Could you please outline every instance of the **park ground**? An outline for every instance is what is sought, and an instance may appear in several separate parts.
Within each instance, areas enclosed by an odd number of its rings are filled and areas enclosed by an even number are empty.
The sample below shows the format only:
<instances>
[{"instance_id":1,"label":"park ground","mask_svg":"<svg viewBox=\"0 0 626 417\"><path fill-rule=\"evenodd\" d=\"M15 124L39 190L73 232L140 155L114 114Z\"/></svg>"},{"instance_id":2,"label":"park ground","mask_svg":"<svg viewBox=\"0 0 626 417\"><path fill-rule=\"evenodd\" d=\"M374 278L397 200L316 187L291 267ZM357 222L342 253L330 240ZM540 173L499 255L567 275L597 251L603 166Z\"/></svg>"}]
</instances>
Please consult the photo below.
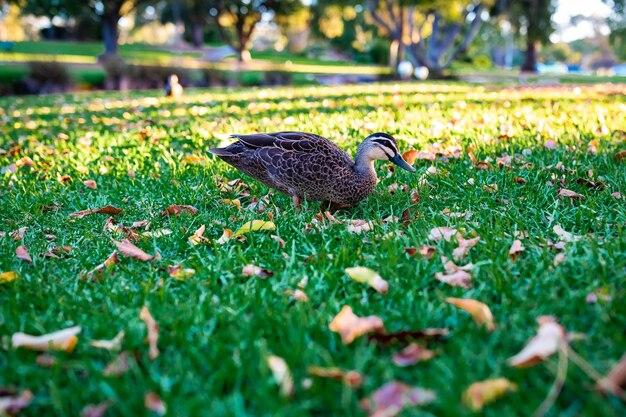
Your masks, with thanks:
<instances>
[{"instance_id":1,"label":"park ground","mask_svg":"<svg viewBox=\"0 0 626 417\"><path fill-rule=\"evenodd\" d=\"M476 414L462 401L463 392L475 381L503 377L518 387L483 410L486 416L533 415L564 368L555 354L535 366L519 369L507 363L537 331L537 317L552 315L572 336L571 349L599 374L605 374L620 359L626 345L626 232L626 164L620 151L626 150L626 86L618 84L510 88L452 83L384 83L358 86L188 91L179 102L163 98L160 91L76 94L25 98L0 98L0 272L16 272L0 283L0 387L33 392L32 402L20 415L77 416L87 405L109 402L108 416L146 415L145 394L152 392L164 401L169 415L277 416L366 415L358 403L384 384L395 380L434 391L437 399L425 406L408 408L403 415L471 416ZM299 212L285 195L268 193L268 189L208 154L207 149L228 142L228 134L297 129L324 135L352 154L363 137L380 130L397 136L402 150L422 150L414 174L377 163L380 181L374 193L355 208L335 213L333 218L318 216L319 203L307 201ZM444 327L450 332L442 339L417 340L435 356L407 368L395 365L392 357L407 344L378 345L364 335L347 344L328 325L345 305L359 316L380 316L388 332ZM596 393L590 371L570 362L561 393L548 410L548 416L624 416L626 405L617 398ZM436 280L459 243L437 238L432 228L450 227L466 239L481 238L456 264L473 264L469 289ZM11 336L19 332L41 335L73 326L82 327L74 350L44 354L12 347ZM444 301L448 297L477 299L490 307L496 323L492 333L475 323L471 316ZM145 261L119 254L119 263L89 275L126 238L156 259ZM355 266L370 267L389 283L386 295L350 278L343 270ZM358 371L364 380L358 387L310 375L309 366ZM140 311L146 306L159 326L158 356L150 352ZM259 230L226 240L224 229L235 231L250 220L272 221L276 230ZM281 357L292 373L294 388L290 396L272 371ZM118 351L95 348L91 341L114 338L121 330L125 334ZM90 213L83 217L70 214L107 205L123 210L119 215ZM170 205L190 205L197 209L167 216ZM433 246L432 258L407 249ZM188 240L204 224L204 238ZM128 369L111 367L120 361L120 351ZM33 263L16 257L26 249ZM195 270L177 274L169 266Z\"/></svg>"}]
</instances>

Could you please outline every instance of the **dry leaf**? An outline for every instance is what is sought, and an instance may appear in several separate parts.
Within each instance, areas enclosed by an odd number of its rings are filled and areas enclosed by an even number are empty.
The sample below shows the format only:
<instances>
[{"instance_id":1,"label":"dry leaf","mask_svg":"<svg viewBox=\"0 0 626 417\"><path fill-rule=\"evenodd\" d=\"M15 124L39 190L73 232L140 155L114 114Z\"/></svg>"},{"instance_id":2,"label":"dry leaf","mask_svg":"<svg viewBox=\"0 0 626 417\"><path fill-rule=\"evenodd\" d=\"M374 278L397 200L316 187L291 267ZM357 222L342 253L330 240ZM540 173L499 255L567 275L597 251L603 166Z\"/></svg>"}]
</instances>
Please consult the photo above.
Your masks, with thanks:
<instances>
[{"instance_id":1,"label":"dry leaf","mask_svg":"<svg viewBox=\"0 0 626 417\"><path fill-rule=\"evenodd\" d=\"M347 228L347 231L351 233L359 234L370 231L374 228L371 222L365 220L361 220L357 219L358 220L351 220L350 223Z\"/></svg>"},{"instance_id":2,"label":"dry leaf","mask_svg":"<svg viewBox=\"0 0 626 417\"><path fill-rule=\"evenodd\" d=\"M626 385L626 354L624 354L618 362L614 366L606 376L597 382L596 388L606 393L610 393L617 396L623 396Z\"/></svg>"},{"instance_id":3,"label":"dry leaf","mask_svg":"<svg viewBox=\"0 0 626 417\"><path fill-rule=\"evenodd\" d=\"M492 192L497 192L499 188L498 189L498 185L494 183L495 184L483 185L483 189L489 192L494 193Z\"/></svg>"},{"instance_id":4,"label":"dry leaf","mask_svg":"<svg viewBox=\"0 0 626 417\"><path fill-rule=\"evenodd\" d=\"M188 205L170 205L163 211L161 213L162 216L178 216L183 213L187 213L188 214L193 215L197 213L198 209L192 206Z\"/></svg>"},{"instance_id":5,"label":"dry leaf","mask_svg":"<svg viewBox=\"0 0 626 417\"><path fill-rule=\"evenodd\" d=\"M108 409L111 406L111 402L107 401L99 404L91 404L86 406L81 412L81 417L103 417Z\"/></svg>"},{"instance_id":6,"label":"dry leaf","mask_svg":"<svg viewBox=\"0 0 626 417\"><path fill-rule=\"evenodd\" d=\"M150 231L146 231L142 233L142 236L149 237L158 238L164 236L166 236L172 234L172 231L168 229L156 229L158 230Z\"/></svg>"},{"instance_id":7,"label":"dry leaf","mask_svg":"<svg viewBox=\"0 0 626 417\"><path fill-rule=\"evenodd\" d=\"M183 280L192 276L196 273L195 269L187 268L183 268L183 266L181 265L176 265L174 266L168 266L168 274L172 277L178 280Z\"/></svg>"},{"instance_id":8,"label":"dry leaf","mask_svg":"<svg viewBox=\"0 0 626 417\"><path fill-rule=\"evenodd\" d=\"M350 306L344 306L340 312L335 317L329 325L329 329L340 334L343 342L346 345L351 343L358 337L364 334L374 332L384 332L384 325L382 319L376 316L360 317L355 315Z\"/></svg>"},{"instance_id":9,"label":"dry leaf","mask_svg":"<svg viewBox=\"0 0 626 417\"><path fill-rule=\"evenodd\" d=\"M292 290L289 289L284 292L288 295L292 296L295 300L303 302L308 302L309 300L308 296L306 294L303 290L300 289Z\"/></svg>"},{"instance_id":10,"label":"dry leaf","mask_svg":"<svg viewBox=\"0 0 626 417\"><path fill-rule=\"evenodd\" d=\"M78 340L77 334L81 332L81 326L76 326L40 336L33 336L21 332L13 334L12 339L12 346L16 349L21 347L26 349L38 351L49 351L54 350L72 352L77 344Z\"/></svg>"},{"instance_id":11,"label":"dry leaf","mask_svg":"<svg viewBox=\"0 0 626 417\"><path fill-rule=\"evenodd\" d=\"M345 271L347 275L358 282L366 284L373 288L378 292L382 294L386 294L388 290L388 282L383 279L377 272L371 269L365 267L355 266L357 267L346 268Z\"/></svg>"},{"instance_id":12,"label":"dry leaf","mask_svg":"<svg viewBox=\"0 0 626 417\"><path fill-rule=\"evenodd\" d=\"M392 381L385 384L373 393L370 398L361 401L361 406L368 411L370 417L393 417L401 413L403 409L409 407L428 404L432 402L436 399L436 395L434 391L429 390L418 387L413 387L398 381Z\"/></svg>"},{"instance_id":13,"label":"dry leaf","mask_svg":"<svg viewBox=\"0 0 626 417\"><path fill-rule=\"evenodd\" d=\"M272 355L267 358L268 365L270 369L277 384L280 385L280 391L282 396L287 397L293 395L294 389L294 385L292 376L287 364L286 363L283 358L273 355Z\"/></svg>"},{"instance_id":14,"label":"dry leaf","mask_svg":"<svg viewBox=\"0 0 626 417\"><path fill-rule=\"evenodd\" d=\"M103 371L103 375L106 377L112 376L115 377L120 376L127 372L130 368L129 357L129 352L122 352L117 356L107 365Z\"/></svg>"},{"instance_id":15,"label":"dry leaf","mask_svg":"<svg viewBox=\"0 0 626 417\"><path fill-rule=\"evenodd\" d=\"M537 319L539 328L537 333L518 354L510 358L508 362L511 366L520 367L526 367L531 366L542 361L557 351L562 345L567 344L567 336L564 328L552 317L546 316L542 316Z\"/></svg>"},{"instance_id":16,"label":"dry leaf","mask_svg":"<svg viewBox=\"0 0 626 417\"><path fill-rule=\"evenodd\" d=\"M159 327L157 323L152 316L147 306L144 306L140 313L140 319L144 321L146 325L147 329L147 335L146 340L149 345L149 356L151 360L155 359L159 356L158 341L159 334L158 333Z\"/></svg>"},{"instance_id":17,"label":"dry leaf","mask_svg":"<svg viewBox=\"0 0 626 417\"><path fill-rule=\"evenodd\" d=\"M459 244L459 246L453 250L453 259L458 262L465 258L471 248L475 246L480 240L480 237L476 237L471 239L465 239L457 232L456 237Z\"/></svg>"},{"instance_id":18,"label":"dry leaf","mask_svg":"<svg viewBox=\"0 0 626 417\"><path fill-rule=\"evenodd\" d=\"M25 234L28 229L28 227L22 227L17 230L13 231L10 235L13 240L18 241L23 239Z\"/></svg>"},{"instance_id":19,"label":"dry leaf","mask_svg":"<svg viewBox=\"0 0 626 417\"><path fill-rule=\"evenodd\" d=\"M270 237L278 243L280 244L278 245L282 248L284 247L286 243L283 239L276 235L271 235Z\"/></svg>"},{"instance_id":20,"label":"dry leaf","mask_svg":"<svg viewBox=\"0 0 626 417\"><path fill-rule=\"evenodd\" d=\"M467 272L461 269L457 270L457 271L447 274L436 272L435 274L435 278L440 281L450 285L465 288L471 288L471 275Z\"/></svg>"},{"instance_id":21,"label":"dry leaf","mask_svg":"<svg viewBox=\"0 0 626 417\"><path fill-rule=\"evenodd\" d=\"M437 340L441 339L449 334L449 330L444 328L426 328L428 329L414 330L406 330L389 333L379 333L368 336L368 341L377 343L383 345L387 345L395 343L405 344L406 342L425 340Z\"/></svg>"},{"instance_id":22,"label":"dry leaf","mask_svg":"<svg viewBox=\"0 0 626 417\"><path fill-rule=\"evenodd\" d=\"M16 396L13 392L0 389L0 416L4 416L7 415L12 416L17 414L23 409L29 406L34 396L31 391L27 390L22 391L20 395Z\"/></svg>"},{"instance_id":23,"label":"dry leaf","mask_svg":"<svg viewBox=\"0 0 626 417\"><path fill-rule=\"evenodd\" d=\"M470 313L473 318L478 325L485 325L490 332L495 329L494 319L489 307L485 304L476 300L472 299L446 298L445 301Z\"/></svg>"},{"instance_id":24,"label":"dry leaf","mask_svg":"<svg viewBox=\"0 0 626 417\"><path fill-rule=\"evenodd\" d=\"M614 192L616 193L612 193L611 195L613 198L620 199L624 198L621 194L620 192Z\"/></svg>"},{"instance_id":25,"label":"dry leaf","mask_svg":"<svg viewBox=\"0 0 626 417\"><path fill-rule=\"evenodd\" d=\"M242 209L241 208L241 203L239 199L224 199L223 201L228 204L231 204L237 207L238 210Z\"/></svg>"},{"instance_id":26,"label":"dry leaf","mask_svg":"<svg viewBox=\"0 0 626 417\"><path fill-rule=\"evenodd\" d=\"M76 212L70 214L69 217L76 217L80 219L88 215L95 214L106 214L112 216L122 214L122 210L109 205L98 209L89 209Z\"/></svg>"},{"instance_id":27,"label":"dry leaf","mask_svg":"<svg viewBox=\"0 0 626 417\"><path fill-rule=\"evenodd\" d=\"M96 281L103 277L102 276L104 271L112 268L112 266L120 262L117 251L113 251L113 253L101 264L97 266L92 270L80 278L86 280L90 280L94 277Z\"/></svg>"},{"instance_id":28,"label":"dry leaf","mask_svg":"<svg viewBox=\"0 0 626 417\"><path fill-rule=\"evenodd\" d=\"M239 228L234 234L234 236L239 236L251 232L259 231L264 230L275 230L276 228L275 224L270 221L257 220L253 220L246 223Z\"/></svg>"},{"instance_id":29,"label":"dry leaf","mask_svg":"<svg viewBox=\"0 0 626 417\"><path fill-rule=\"evenodd\" d=\"M122 330L111 340L94 340L90 342L91 346L96 348L103 349L110 351L117 351L121 350L121 347L126 333Z\"/></svg>"},{"instance_id":30,"label":"dry leaf","mask_svg":"<svg viewBox=\"0 0 626 417\"><path fill-rule=\"evenodd\" d=\"M570 190L562 188L558 192L558 196L561 197L565 197L573 199L582 199L586 198L582 195Z\"/></svg>"},{"instance_id":31,"label":"dry leaf","mask_svg":"<svg viewBox=\"0 0 626 417\"><path fill-rule=\"evenodd\" d=\"M97 189L97 183L93 180L86 180L82 183L87 187L91 189Z\"/></svg>"},{"instance_id":32,"label":"dry leaf","mask_svg":"<svg viewBox=\"0 0 626 417\"><path fill-rule=\"evenodd\" d=\"M617 163L624 161L626 158L626 150L620 150L622 151L618 151L614 156L614 158L615 162L619 162Z\"/></svg>"},{"instance_id":33,"label":"dry leaf","mask_svg":"<svg viewBox=\"0 0 626 417\"><path fill-rule=\"evenodd\" d=\"M556 267L565 261L566 257L564 253L558 253L554 258L553 263L554 267Z\"/></svg>"},{"instance_id":34,"label":"dry leaf","mask_svg":"<svg viewBox=\"0 0 626 417\"><path fill-rule=\"evenodd\" d=\"M223 233L222 235L217 241L218 244L222 245L224 244L233 237L233 232L229 229L225 228L223 229Z\"/></svg>"},{"instance_id":35,"label":"dry leaf","mask_svg":"<svg viewBox=\"0 0 626 417\"><path fill-rule=\"evenodd\" d=\"M426 361L434 357L434 352L416 343L411 343L403 349L393 355L392 360L395 365L402 367L413 365L419 362Z\"/></svg>"},{"instance_id":36,"label":"dry leaf","mask_svg":"<svg viewBox=\"0 0 626 417\"><path fill-rule=\"evenodd\" d=\"M205 225L201 225L194 233L193 235L189 237L189 242L194 246L198 245L202 243L208 243L209 241L210 240L203 236L203 232L204 233L206 228Z\"/></svg>"},{"instance_id":37,"label":"dry leaf","mask_svg":"<svg viewBox=\"0 0 626 417\"><path fill-rule=\"evenodd\" d=\"M167 411L165 403L162 400L155 392L150 392L144 395L144 404L145 408L155 413L160 416L165 415Z\"/></svg>"},{"instance_id":38,"label":"dry leaf","mask_svg":"<svg viewBox=\"0 0 626 417\"><path fill-rule=\"evenodd\" d=\"M544 142L543 146L548 149L556 149L556 142L553 140L549 140L545 142Z\"/></svg>"},{"instance_id":39,"label":"dry leaf","mask_svg":"<svg viewBox=\"0 0 626 417\"><path fill-rule=\"evenodd\" d=\"M246 264L242 269L242 276L251 277L255 276L261 278L267 278L272 276L275 274L271 271L252 264Z\"/></svg>"},{"instance_id":40,"label":"dry leaf","mask_svg":"<svg viewBox=\"0 0 626 417\"><path fill-rule=\"evenodd\" d=\"M316 366L309 366L308 371L310 375L322 378L327 378L343 382L344 384L353 388L356 388L362 385L363 380L362 375L357 371L353 370L345 371L341 369L337 368L324 368Z\"/></svg>"},{"instance_id":41,"label":"dry leaf","mask_svg":"<svg viewBox=\"0 0 626 417\"><path fill-rule=\"evenodd\" d=\"M0 273L0 284L3 284L11 282L16 279L17 279L18 275L16 271L8 271L6 272Z\"/></svg>"},{"instance_id":42,"label":"dry leaf","mask_svg":"<svg viewBox=\"0 0 626 417\"><path fill-rule=\"evenodd\" d=\"M428 239L438 241L444 240L450 242L451 238L457 233L457 230L447 227L437 227L439 228L434 228L429 232Z\"/></svg>"},{"instance_id":43,"label":"dry leaf","mask_svg":"<svg viewBox=\"0 0 626 417\"><path fill-rule=\"evenodd\" d=\"M525 178L521 177L514 177L513 179L515 183L519 184L523 184L527 183L527 180Z\"/></svg>"},{"instance_id":44,"label":"dry leaf","mask_svg":"<svg viewBox=\"0 0 626 417\"><path fill-rule=\"evenodd\" d=\"M16 249L16 254L17 258L25 261L31 264L33 264L32 258L30 256L27 249L23 246L19 245Z\"/></svg>"},{"instance_id":45,"label":"dry leaf","mask_svg":"<svg viewBox=\"0 0 626 417\"><path fill-rule=\"evenodd\" d=\"M411 150L404 152L402 155L403 159L410 165L413 165L415 161L420 153L419 151L415 150Z\"/></svg>"},{"instance_id":46,"label":"dry leaf","mask_svg":"<svg viewBox=\"0 0 626 417\"><path fill-rule=\"evenodd\" d=\"M580 239L581 237L565 231L560 225L555 225L553 228L554 233L564 242L574 242Z\"/></svg>"},{"instance_id":47,"label":"dry leaf","mask_svg":"<svg viewBox=\"0 0 626 417\"><path fill-rule=\"evenodd\" d=\"M125 239L120 242L114 241L119 251L126 256L145 262L149 261L154 259L154 256L148 254L134 245L129 241L129 240Z\"/></svg>"},{"instance_id":48,"label":"dry leaf","mask_svg":"<svg viewBox=\"0 0 626 417\"><path fill-rule=\"evenodd\" d=\"M509 392L513 392L517 391L517 385L505 378L495 378L473 383L465 391L463 395L463 402L474 411L480 411L485 405L490 403Z\"/></svg>"},{"instance_id":49,"label":"dry leaf","mask_svg":"<svg viewBox=\"0 0 626 417\"><path fill-rule=\"evenodd\" d=\"M519 240L515 240L510 248L509 253L509 258L513 261L514 261L518 258L519 254L525 250L525 248L522 244L520 240L518 239Z\"/></svg>"}]
</instances>

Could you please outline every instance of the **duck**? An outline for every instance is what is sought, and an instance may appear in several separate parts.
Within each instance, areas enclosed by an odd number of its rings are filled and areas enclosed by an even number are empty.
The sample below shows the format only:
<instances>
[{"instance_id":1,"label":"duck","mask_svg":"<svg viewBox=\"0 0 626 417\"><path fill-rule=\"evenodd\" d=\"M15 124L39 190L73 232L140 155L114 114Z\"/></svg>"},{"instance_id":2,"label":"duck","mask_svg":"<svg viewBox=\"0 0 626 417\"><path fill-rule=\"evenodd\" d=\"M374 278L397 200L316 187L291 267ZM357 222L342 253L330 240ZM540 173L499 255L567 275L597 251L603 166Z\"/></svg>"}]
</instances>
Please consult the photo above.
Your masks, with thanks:
<instances>
[{"instance_id":1,"label":"duck","mask_svg":"<svg viewBox=\"0 0 626 417\"><path fill-rule=\"evenodd\" d=\"M274 133L234 134L229 137L237 140L224 148L211 148L209 151L231 166L271 188L291 196L296 208L301 208L302 201L321 201L332 210L352 207L368 196L374 189L378 181L374 165L375 160L390 161L406 171L415 172L414 168L404 160L399 151L396 139L390 134L379 132L371 134L362 141L356 152L354 160L329 139L311 133L287 131Z\"/></svg>"},{"instance_id":2,"label":"duck","mask_svg":"<svg viewBox=\"0 0 626 417\"><path fill-rule=\"evenodd\" d=\"M165 92L167 97L171 97L176 98L183 96L183 88L181 84L179 84L178 76L175 74L171 74L167 79L165 87Z\"/></svg>"}]
</instances>

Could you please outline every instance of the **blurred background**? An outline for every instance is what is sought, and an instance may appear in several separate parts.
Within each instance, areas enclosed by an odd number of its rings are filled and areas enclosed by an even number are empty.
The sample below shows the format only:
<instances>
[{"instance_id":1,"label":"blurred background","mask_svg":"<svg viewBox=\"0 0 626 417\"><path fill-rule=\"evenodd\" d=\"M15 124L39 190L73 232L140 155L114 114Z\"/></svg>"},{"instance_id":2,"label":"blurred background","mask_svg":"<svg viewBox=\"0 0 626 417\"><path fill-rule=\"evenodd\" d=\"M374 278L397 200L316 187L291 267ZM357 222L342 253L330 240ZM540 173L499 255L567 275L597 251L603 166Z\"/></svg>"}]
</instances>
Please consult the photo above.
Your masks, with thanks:
<instances>
[{"instance_id":1,"label":"blurred background","mask_svg":"<svg viewBox=\"0 0 626 417\"><path fill-rule=\"evenodd\" d=\"M101 89L121 90L163 87L169 75L176 74L183 87L330 84L397 79L459 79L473 82L538 83L626 81L626 29L623 0L392 0L382 1L278 0L0 0L0 95L33 94Z\"/></svg>"}]
</instances>

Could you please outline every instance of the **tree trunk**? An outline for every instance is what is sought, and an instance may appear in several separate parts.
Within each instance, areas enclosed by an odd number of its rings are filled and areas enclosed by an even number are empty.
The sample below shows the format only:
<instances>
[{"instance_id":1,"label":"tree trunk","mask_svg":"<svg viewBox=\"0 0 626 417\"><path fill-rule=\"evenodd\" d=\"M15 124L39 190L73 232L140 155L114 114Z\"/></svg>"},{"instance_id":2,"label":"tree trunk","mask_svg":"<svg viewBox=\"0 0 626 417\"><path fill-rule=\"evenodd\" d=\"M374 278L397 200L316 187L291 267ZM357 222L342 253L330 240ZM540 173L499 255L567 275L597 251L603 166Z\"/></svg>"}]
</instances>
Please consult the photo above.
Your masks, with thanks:
<instances>
[{"instance_id":1,"label":"tree trunk","mask_svg":"<svg viewBox=\"0 0 626 417\"><path fill-rule=\"evenodd\" d=\"M527 39L527 45L525 53L525 59L521 69L524 72L537 72L537 42L529 39Z\"/></svg>"},{"instance_id":2,"label":"tree trunk","mask_svg":"<svg viewBox=\"0 0 626 417\"><path fill-rule=\"evenodd\" d=\"M118 51L118 39L119 35L118 28L119 15L115 14L104 14L102 23L103 31L103 37L105 49L104 56L112 55L116 55Z\"/></svg>"},{"instance_id":3,"label":"tree trunk","mask_svg":"<svg viewBox=\"0 0 626 417\"><path fill-rule=\"evenodd\" d=\"M203 46L204 38L204 32L202 24L198 22L192 22L191 25L190 32L191 42L194 47L199 48Z\"/></svg>"}]
</instances>

